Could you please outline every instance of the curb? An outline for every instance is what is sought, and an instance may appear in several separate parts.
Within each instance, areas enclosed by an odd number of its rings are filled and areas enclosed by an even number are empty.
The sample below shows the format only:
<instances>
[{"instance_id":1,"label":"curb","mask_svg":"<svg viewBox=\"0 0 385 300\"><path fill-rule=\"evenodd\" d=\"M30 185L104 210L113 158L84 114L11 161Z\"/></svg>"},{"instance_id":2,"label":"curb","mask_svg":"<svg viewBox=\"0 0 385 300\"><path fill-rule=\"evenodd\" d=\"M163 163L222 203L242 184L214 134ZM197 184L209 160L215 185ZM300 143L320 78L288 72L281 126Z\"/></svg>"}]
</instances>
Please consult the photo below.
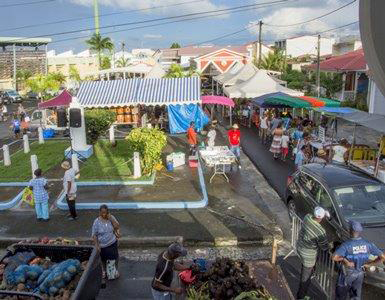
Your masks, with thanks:
<instances>
[{"instance_id":1,"label":"curb","mask_svg":"<svg viewBox=\"0 0 385 300\"><path fill-rule=\"evenodd\" d=\"M166 236L162 237L124 237L119 240L119 247L122 248L151 247L166 247L175 242L181 242L183 245L193 247L226 247L249 246L267 246L272 244L272 240L271 237L264 237L259 240L243 240L239 241L233 238L217 237L210 241L187 240L180 236ZM5 249L13 244L28 240L36 240L40 238L11 238L0 238L0 248ZM88 245L93 244L92 238L76 238L80 245Z\"/></svg>"}]
</instances>

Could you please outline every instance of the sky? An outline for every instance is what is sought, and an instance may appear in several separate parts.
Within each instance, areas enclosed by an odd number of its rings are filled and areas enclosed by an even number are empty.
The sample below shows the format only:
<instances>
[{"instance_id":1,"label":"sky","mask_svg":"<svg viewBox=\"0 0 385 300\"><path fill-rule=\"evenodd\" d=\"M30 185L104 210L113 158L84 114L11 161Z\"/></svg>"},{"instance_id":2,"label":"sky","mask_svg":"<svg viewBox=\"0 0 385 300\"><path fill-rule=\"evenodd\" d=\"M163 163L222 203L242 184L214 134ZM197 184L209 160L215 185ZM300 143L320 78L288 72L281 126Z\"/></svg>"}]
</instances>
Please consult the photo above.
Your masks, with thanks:
<instances>
[{"instance_id":1,"label":"sky","mask_svg":"<svg viewBox=\"0 0 385 300\"><path fill-rule=\"evenodd\" d=\"M110 37L113 41L117 50L120 50L124 41L126 49L139 48L168 48L173 42L177 42L183 46L200 44L206 42L220 45L243 44L254 41L258 38L258 28L257 24L261 19L265 24L262 28L262 37L265 44L271 44L277 39L288 38L305 34L313 34L353 22L358 21L358 1L346 7L335 13L315 21L295 26L284 26L305 21L325 14L353 0L164 0L99 0L99 7L101 34ZM57 53L70 50L77 52L87 49L85 42L94 31L93 8L93 0L0 0L0 36L33 37L51 37L53 42L48 45L49 50L54 48ZM359 35L358 24L323 34L324 37L332 36ZM205 18L184 21L161 25L159 24L178 20L195 18L199 15L190 14L208 12ZM145 22L150 20L189 15L182 18L165 19L152 22ZM231 11L227 9L246 5L250 6ZM237 31L241 31L235 35L223 36ZM219 37L223 38L210 42Z\"/></svg>"}]
</instances>

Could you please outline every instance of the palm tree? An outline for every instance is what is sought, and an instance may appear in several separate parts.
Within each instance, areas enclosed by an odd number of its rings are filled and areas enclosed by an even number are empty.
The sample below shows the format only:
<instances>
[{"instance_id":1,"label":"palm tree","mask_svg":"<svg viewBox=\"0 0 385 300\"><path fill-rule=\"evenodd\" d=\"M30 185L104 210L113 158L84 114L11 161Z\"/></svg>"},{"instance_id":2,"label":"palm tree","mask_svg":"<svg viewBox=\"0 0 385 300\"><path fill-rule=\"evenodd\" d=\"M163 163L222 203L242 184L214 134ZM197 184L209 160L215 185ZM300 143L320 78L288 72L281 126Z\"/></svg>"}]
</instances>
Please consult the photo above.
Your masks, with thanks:
<instances>
[{"instance_id":1,"label":"palm tree","mask_svg":"<svg viewBox=\"0 0 385 300\"><path fill-rule=\"evenodd\" d=\"M176 42L172 43L173 44L169 47L172 49L179 48L181 48L180 44Z\"/></svg>"},{"instance_id":2,"label":"palm tree","mask_svg":"<svg viewBox=\"0 0 385 300\"><path fill-rule=\"evenodd\" d=\"M31 77L32 77L32 72L29 70L25 70L21 69L23 70L17 70L16 75L17 83L19 83L24 87L25 84L27 80Z\"/></svg>"},{"instance_id":3,"label":"palm tree","mask_svg":"<svg viewBox=\"0 0 385 300\"><path fill-rule=\"evenodd\" d=\"M178 78L185 77L185 74L181 65L177 64L172 64L170 67L170 68L165 76L167 78Z\"/></svg>"},{"instance_id":4,"label":"palm tree","mask_svg":"<svg viewBox=\"0 0 385 300\"><path fill-rule=\"evenodd\" d=\"M283 71L284 67L284 62L285 64L283 52L280 50L276 50L273 52L269 52L268 55L263 57L261 63L260 68L262 69L276 71Z\"/></svg>"},{"instance_id":5,"label":"palm tree","mask_svg":"<svg viewBox=\"0 0 385 300\"><path fill-rule=\"evenodd\" d=\"M129 58L127 58L121 57L120 59L116 61L116 65L119 67L127 67L129 64Z\"/></svg>"},{"instance_id":6,"label":"palm tree","mask_svg":"<svg viewBox=\"0 0 385 300\"><path fill-rule=\"evenodd\" d=\"M90 50L95 51L98 53L99 67L101 66L101 54L106 50L107 50L111 52L113 50L114 46L110 38L108 37L104 37L104 38L99 34L101 33L94 33L92 37L90 39L86 40L87 45L88 45Z\"/></svg>"},{"instance_id":7,"label":"palm tree","mask_svg":"<svg viewBox=\"0 0 385 300\"><path fill-rule=\"evenodd\" d=\"M47 90L47 79L45 75L39 74L32 78L30 78L26 81L26 85L30 88L32 92L37 93L39 97L39 99L43 99L42 98L43 93Z\"/></svg>"},{"instance_id":8,"label":"palm tree","mask_svg":"<svg viewBox=\"0 0 385 300\"><path fill-rule=\"evenodd\" d=\"M69 71L69 76L70 80L74 81L75 82L80 82L81 80L81 79L78 69L77 70L76 66L70 66Z\"/></svg>"}]
</instances>

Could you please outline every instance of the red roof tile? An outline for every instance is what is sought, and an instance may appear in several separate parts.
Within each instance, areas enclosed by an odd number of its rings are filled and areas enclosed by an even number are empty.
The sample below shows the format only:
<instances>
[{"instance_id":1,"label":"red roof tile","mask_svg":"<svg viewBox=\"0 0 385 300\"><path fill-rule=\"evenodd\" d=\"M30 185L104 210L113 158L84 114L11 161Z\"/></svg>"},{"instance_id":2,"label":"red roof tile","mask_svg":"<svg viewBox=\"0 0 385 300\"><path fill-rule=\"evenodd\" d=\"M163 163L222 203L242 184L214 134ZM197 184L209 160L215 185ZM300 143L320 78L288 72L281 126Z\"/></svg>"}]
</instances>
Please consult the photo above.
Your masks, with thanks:
<instances>
[{"instance_id":1,"label":"red roof tile","mask_svg":"<svg viewBox=\"0 0 385 300\"><path fill-rule=\"evenodd\" d=\"M177 50L178 56L199 56L214 52L221 49L229 49L229 50L243 54L248 54L247 47L250 45L248 44L244 45L234 46L192 46L184 47L177 49L162 49L161 52L169 54L174 55L174 53L169 53Z\"/></svg>"}]
</instances>

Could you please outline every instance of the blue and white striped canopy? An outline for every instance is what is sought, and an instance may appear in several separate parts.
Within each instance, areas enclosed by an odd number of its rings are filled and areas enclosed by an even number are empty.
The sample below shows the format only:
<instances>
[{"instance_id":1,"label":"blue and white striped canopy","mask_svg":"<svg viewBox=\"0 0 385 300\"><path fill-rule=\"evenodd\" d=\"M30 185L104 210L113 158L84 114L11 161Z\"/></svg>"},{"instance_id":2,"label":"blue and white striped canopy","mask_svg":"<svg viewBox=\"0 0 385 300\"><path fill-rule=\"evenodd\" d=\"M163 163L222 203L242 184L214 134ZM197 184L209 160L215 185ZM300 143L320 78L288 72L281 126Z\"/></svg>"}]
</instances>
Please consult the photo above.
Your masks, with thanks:
<instances>
[{"instance_id":1,"label":"blue and white striped canopy","mask_svg":"<svg viewBox=\"0 0 385 300\"><path fill-rule=\"evenodd\" d=\"M143 104L146 105L163 105L197 103L201 101L201 85L199 77L187 77L185 78L155 78L143 79L139 78L105 81L90 81L82 83L77 94L77 97L81 105L85 107L112 107Z\"/></svg>"}]
</instances>

